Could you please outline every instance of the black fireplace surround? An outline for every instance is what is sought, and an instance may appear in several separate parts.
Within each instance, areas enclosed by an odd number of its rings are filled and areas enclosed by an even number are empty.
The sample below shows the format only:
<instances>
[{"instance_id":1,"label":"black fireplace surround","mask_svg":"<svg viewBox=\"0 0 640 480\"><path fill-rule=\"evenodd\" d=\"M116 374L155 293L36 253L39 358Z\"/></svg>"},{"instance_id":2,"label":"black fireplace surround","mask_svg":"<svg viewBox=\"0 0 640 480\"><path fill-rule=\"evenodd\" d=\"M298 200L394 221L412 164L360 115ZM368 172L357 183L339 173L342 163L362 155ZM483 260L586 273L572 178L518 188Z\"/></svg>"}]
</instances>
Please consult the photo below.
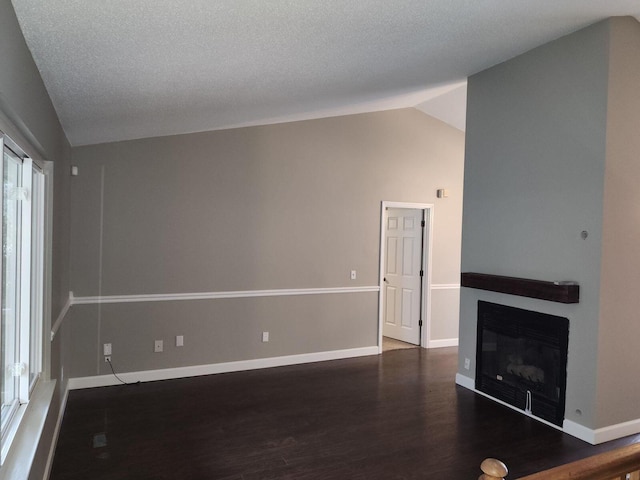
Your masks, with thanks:
<instances>
[{"instance_id":1,"label":"black fireplace surround","mask_svg":"<svg viewBox=\"0 0 640 480\"><path fill-rule=\"evenodd\" d=\"M568 318L550 315L482 301L478 301L478 310L476 369L476 389L535 416L562 427L564 417L566 386L566 374L569 322Z\"/></svg>"}]
</instances>

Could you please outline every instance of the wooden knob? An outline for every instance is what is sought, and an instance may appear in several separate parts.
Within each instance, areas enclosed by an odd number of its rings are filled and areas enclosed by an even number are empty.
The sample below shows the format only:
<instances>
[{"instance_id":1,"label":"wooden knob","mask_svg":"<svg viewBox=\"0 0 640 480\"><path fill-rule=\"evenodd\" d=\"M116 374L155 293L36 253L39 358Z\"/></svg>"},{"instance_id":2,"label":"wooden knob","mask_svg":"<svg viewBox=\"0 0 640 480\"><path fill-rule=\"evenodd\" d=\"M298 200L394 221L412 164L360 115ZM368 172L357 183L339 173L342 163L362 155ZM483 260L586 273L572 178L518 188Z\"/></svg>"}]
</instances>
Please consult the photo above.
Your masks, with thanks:
<instances>
[{"instance_id":1,"label":"wooden knob","mask_svg":"<svg viewBox=\"0 0 640 480\"><path fill-rule=\"evenodd\" d=\"M486 458L482 463L480 467L483 473L478 480L504 480L504 477L508 474L508 470L505 464L497 459L491 458Z\"/></svg>"}]
</instances>

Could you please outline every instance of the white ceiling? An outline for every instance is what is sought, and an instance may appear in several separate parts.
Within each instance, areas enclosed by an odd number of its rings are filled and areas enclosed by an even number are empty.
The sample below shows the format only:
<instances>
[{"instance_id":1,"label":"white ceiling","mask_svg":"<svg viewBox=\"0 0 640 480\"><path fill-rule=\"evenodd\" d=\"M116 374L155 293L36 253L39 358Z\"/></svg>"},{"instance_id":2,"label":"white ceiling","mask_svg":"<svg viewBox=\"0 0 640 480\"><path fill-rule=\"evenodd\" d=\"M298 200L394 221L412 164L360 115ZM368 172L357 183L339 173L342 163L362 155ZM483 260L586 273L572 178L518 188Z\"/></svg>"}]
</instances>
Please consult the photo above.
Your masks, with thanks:
<instances>
[{"instance_id":1,"label":"white ceiling","mask_svg":"<svg viewBox=\"0 0 640 480\"><path fill-rule=\"evenodd\" d=\"M460 103L465 94L461 83L470 75L551 40L609 16L640 15L639 0L182 0L12 0L22 29L69 140L76 145L270 123L414 106L428 113L438 112L447 123L464 125L464 111L454 115L455 107L434 95L443 92Z\"/></svg>"}]
</instances>

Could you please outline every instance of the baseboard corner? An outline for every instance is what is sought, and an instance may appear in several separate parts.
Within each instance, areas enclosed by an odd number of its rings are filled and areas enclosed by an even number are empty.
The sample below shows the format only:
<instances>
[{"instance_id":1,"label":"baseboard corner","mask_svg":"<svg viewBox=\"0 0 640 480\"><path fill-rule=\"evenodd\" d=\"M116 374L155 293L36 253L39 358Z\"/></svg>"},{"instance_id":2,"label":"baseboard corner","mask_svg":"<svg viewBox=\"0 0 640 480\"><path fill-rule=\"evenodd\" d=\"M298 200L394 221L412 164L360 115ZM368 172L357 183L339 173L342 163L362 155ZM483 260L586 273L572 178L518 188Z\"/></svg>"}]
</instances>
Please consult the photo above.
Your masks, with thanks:
<instances>
[{"instance_id":1,"label":"baseboard corner","mask_svg":"<svg viewBox=\"0 0 640 480\"><path fill-rule=\"evenodd\" d=\"M461 386L470 390L475 391L475 380L459 373L457 373L456 376L455 380L457 385Z\"/></svg>"},{"instance_id":2,"label":"baseboard corner","mask_svg":"<svg viewBox=\"0 0 640 480\"><path fill-rule=\"evenodd\" d=\"M436 348L453 347L457 347L458 345L458 338L451 338L447 339L443 339L431 340L428 343L428 348Z\"/></svg>"}]
</instances>

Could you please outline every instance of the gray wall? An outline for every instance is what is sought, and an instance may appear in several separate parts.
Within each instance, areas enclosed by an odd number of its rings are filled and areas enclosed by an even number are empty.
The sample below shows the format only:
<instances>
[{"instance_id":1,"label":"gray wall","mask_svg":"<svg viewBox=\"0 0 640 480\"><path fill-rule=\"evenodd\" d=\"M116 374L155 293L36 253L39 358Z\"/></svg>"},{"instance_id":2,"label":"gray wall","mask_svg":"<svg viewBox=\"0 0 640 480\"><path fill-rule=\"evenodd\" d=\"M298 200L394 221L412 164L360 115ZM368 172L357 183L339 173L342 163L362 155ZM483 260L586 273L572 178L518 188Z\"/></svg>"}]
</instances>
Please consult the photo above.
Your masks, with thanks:
<instances>
[{"instance_id":1,"label":"gray wall","mask_svg":"<svg viewBox=\"0 0 640 480\"><path fill-rule=\"evenodd\" d=\"M547 280L577 280L580 285L580 304L568 306L469 289L461 291L460 346L460 374L473 378L474 369L464 370L464 358L475 358L477 300L481 299L568 317L570 322L566 418L594 430L640 419L640 388L635 380L640 373L635 353L640 327L637 318L640 302L634 292L640 284L640 260L637 255L640 230L636 205L640 204L637 125L640 121L640 100L636 92L640 79L640 25L634 18L613 18L558 40L470 78L465 169L462 270ZM582 229L590 233L586 241L579 238Z\"/></svg>"},{"instance_id":2,"label":"gray wall","mask_svg":"<svg viewBox=\"0 0 640 480\"><path fill-rule=\"evenodd\" d=\"M640 137L637 132L640 121L640 97L637 92L640 80L640 24L634 18L618 18L612 20L610 44L610 67L607 138L607 158L605 174L602 265L599 352L597 400L597 425L602 427L640 417L640 384L637 380L640 376L637 341L640 336L640 323L637 316L640 311L640 298L636 293L640 283L640 257L637 252L640 241L640 165L637 158L640 147Z\"/></svg>"},{"instance_id":3,"label":"gray wall","mask_svg":"<svg viewBox=\"0 0 640 480\"><path fill-rule=\"evenodd\" d=\"M68 296L69 284L68 260L69 256L69 225L68 204L69 198L67 173L70 149L48 95L22 35L10 1L2 0L0 6L0 114L11 127L7 133L22 137L30 143L32 156L55 162L53 246L53 269L52 316L55 321ZM65 381L60 381L50 409L43 434L30 475L34 479L42 479L57 417ZM51 344L52 367L51 376L60 380L62 376L62 335Z\"/></svg>"},{"instance_id":4,"label":"gray wall","mask_svg":"<svg viewBox=\"0 0 640 480\"><path fill-rule=\"evenodd\" d=\"M545 280L574 280L580 283L581 299L577 305L565 305L465 288L461 292L459 374L474 378L477 305L478 299L569 317L570 326L566 418L590 428L596 427L596 391L603 187L606 139L609 23L604 22L550 43L469 78L464 194L462 271L486 273ZM470 370L464 370L464 358L472 359ZM583 241L580 234L584 229L590 233Z\"/></svg>"},{"instance_id":5,"label":"gray wall","mask_svg":"<svg viewBox=\"0 0 640 480\"><path fill-rule=\"evenodd\" d=\"M151 294L299 288L378 286L381 200L435 203L433 283L458 283L464 134L412 108L395 111L74 148L71 155L81 174L72 181L71 289L75 296ZM101 343L113 343L113 362L121 372L373 346L377 343L377 293L355 293L337 295L75 306L70 319L74 377L108 373L101 357ZM446 338L457 336L457 320L436 315L434 331ZM162 338L170 346L176 333L185 335L185 348L153 354L153 340ZM446 187L452 192L448 199L435 199L436 189ZM260 331L271 331L271 342L260 343ZM348 279L352 268L358 271L357 281Z\"/></svg>"}]
</instances>

